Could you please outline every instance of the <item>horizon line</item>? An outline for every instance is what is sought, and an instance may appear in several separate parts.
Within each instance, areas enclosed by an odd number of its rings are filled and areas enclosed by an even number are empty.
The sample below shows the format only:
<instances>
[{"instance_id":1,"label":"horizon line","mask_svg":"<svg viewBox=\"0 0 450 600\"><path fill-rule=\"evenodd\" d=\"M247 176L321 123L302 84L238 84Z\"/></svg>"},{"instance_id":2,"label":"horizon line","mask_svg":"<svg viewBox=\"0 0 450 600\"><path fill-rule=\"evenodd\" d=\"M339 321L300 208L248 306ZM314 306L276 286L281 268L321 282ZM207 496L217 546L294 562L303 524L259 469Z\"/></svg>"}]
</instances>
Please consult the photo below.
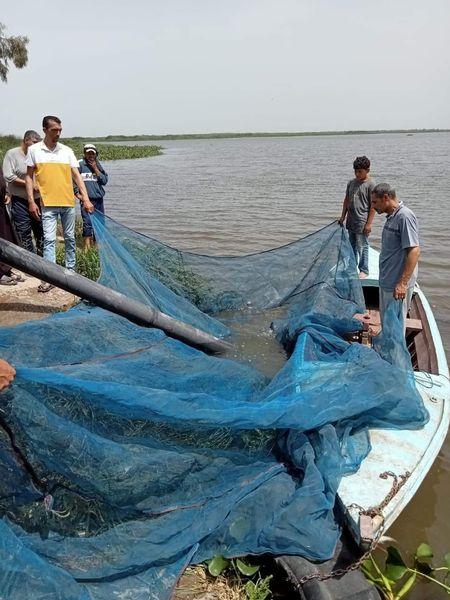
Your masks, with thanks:
<instances>
[{"instance_id":1,"label":"horizon line","mask_svg":"<svg viewBox=\"0 0 450 600\"><path fill-rule=\"evenodd\" d=\"M347 135L370 134L397 133L427 133L450 132L450 128L412 128L408 129L379 129L333 130L301 131L262 131L250 132L252 131L238 132L226 131L222 132L192 133L152 134L109 134L105 136L70 136L74 139L103 139L107 140L122 139L143 139L154 140L180 138L217 138L226 137L230 138L249 137L284 137L330 135Z\"/></svg>"},{"instance_id":2,"label":"horizon line","mask_svg":"<svg viewBox=\"0 0 450 600\"><path fill-rule=\"evenodd\" d=\"M412 128L408 129L376 129L336 130L300 131L293 132L289 131L224 132L192 133L154 134L125 134L91 135L83 136L79 135L71 136L62 136L62 139L87 140L104 140L108 141L121 140L143 140L186 139L219 138L262 137L289 137L347 135L395 133L441 133L450 132L450 128ZM0 134L0 138L14 137L18 140L22 137L15 134Z\"/></svg>"}]
</instances>

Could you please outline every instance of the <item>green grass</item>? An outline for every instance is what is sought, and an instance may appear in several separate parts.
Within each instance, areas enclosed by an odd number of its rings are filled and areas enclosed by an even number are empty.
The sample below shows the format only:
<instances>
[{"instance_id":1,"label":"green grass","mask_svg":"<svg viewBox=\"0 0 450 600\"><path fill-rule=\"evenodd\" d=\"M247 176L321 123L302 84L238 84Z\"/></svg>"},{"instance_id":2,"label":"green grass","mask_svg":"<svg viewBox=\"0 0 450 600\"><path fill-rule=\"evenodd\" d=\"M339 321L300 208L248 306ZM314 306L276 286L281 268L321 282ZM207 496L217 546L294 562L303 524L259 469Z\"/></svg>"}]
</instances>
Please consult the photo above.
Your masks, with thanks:
<instances>
[{"instance_id":1,"label":"green grass","mask_svg":"<svg viewBox=\"0 0 450 600\"><path fill-rule=\"evenodd\" d=\"M154 145L136 146L105 144L97 144L99 152L99 158L103 161L112 160L133 159L151 157L162 154L161 146ZM10 149L20 145L21 140L12 135L0 136L0 161L3 161L4 154ZM87 140L80 138L67 138L60 141L72 148L77 158L83 157L83 147Z\"/></svg>"},{"instance_id":2,"label":"green grass","mask_svg":"<svg viewBox=\"0 0 450 600\"><path fill-rule=\"evenodd\" d=\"M20 140L19 140L15 137L11 135L7 136L0 136L0 160L3 161L4 154L5 154L8 149L15 147L19 145L20 145Z\"/></svg>"},{"instance_id":3,"label":"green grass","mask_svg":"<svg viewBox=\"0 0 450 600\"><path fill-rule=\"evenodd\" d=\"M258 578L257 582L249 581L244 585L244 591L246 595L246 600L267 600L272 597L270 587L270 582L272 577L271 575L264 578Z\"/></svg>"},{"instance_id":4,"label":"green grass","mask_svg":"<svg viewBox=\"0 0 450 600\"><path fill-rule=\"evenodd\" d=\"M97 281L100 275L100 260L97 248L94 246L85 250L83 246L82 227L82 221L81 217L77 217L76 222L75 234L76 240L76 272L94 281ZM56 248L56 263L63 266L65 261L65 251L64 242L58 241ZM62 237L62 230L60 225L58 225L58 237Z\"/></svg>"}]
</instances>

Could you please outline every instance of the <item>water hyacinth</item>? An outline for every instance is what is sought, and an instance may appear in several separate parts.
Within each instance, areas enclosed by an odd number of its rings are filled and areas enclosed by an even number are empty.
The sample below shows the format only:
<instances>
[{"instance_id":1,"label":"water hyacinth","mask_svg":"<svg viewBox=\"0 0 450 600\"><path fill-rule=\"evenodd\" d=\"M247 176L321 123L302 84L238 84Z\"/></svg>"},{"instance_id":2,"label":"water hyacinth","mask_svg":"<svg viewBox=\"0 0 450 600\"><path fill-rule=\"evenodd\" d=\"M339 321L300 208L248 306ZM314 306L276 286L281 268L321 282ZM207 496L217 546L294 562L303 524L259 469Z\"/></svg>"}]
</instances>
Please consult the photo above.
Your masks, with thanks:
<instances>
[{"instance_id":1,"label":"water hyacinth","mask_svg":"<svg viewBox=\"0 0 450 600\"><path fill-rule=\"evenodd\" d=\"M121 145L97 143L97 148L99 152L100 161L130 159L135 159L156 156L161 154L161 146L151 145L147 146L129 145ZM83 157L83 147L86 142L83 140L81 141L77 140L67 139L62 141L72 148L77 157Z\"/></svg>"},{"instance_id":2,"label":"water hyacinth","mask_svg":"<svg viewBox=\"0 0 450 600\"><path fill-rule=\"evenodd\" d=\"M155 156L162 154L162 150L161 146L153 145L140 146L134 145L117 145L110 143L97 143L100 157L102 161L114 160L143 158ZM19 146L22 140L12 135L6 136L0 136L0 161L2 161L7 150ZM69 146L74 152L77 158L83 157L83 146L88 140L77 138L65 138L60 141Z\"/></svg>"}]
</instances>

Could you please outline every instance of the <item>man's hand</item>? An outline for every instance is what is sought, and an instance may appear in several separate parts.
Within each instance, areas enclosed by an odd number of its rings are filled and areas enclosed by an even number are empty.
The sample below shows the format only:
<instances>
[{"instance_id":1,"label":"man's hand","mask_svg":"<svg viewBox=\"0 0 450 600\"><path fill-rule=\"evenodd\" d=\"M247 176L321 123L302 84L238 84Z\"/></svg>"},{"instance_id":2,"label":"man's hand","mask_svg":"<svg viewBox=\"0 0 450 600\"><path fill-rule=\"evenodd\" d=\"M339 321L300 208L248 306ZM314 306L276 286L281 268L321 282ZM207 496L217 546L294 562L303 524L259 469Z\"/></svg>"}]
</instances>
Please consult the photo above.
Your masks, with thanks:
<instances>
[{"instance_id":1,"label":"man's hand","mask_svg":"<svg viewBox=\"0 0 450 600\"><path fill-rule=\"evenodd\" d=\"M95 157L89 157L85 160L88 164L93 170L96 175L98 175L100 172L97 162Z\"/></svg>"},{"instance_id":2,"label":"man's hand","mask_svg":"<svg viewBox=\"0 0 450 600\"><path fill-rule=\"evenodd\" d=\"M407 283L400 281L396 286L394 290L394 294L393 294L395 299L399 299L403 300L406 296L407 292Z\"/></svg>"},{"instance_id":3,"label":"man's hand","mask_svg":"<svg viewBox=\"0 0 450 600\"><path fill-rule=\"evenodd\" d=\"M5 205L9 204L11 201L11 197L7 194L6 193L4 200Z\"/></svg>"},{"instance_id":4,"label":"man's hand","mask_svg":"<svg viewBox=\"0 0 450 600\"><path fill-rule=\"evenodd\" d=\"M343 217L341 217L338 221L339 225L342 226L344 225L345 218Z\"/></svg>"},{"instance_id":5,"label":"man's hand","mask_svg":"<svg viewBox=\"0 0 450 600\"><path fill-rule=\"evenodd\" d=\"M2 390L9 386L12 382L14 378L16 373L14 368L5 361L0 358L0 390Z\"/></svg>"},{"instance_id":6,"label":"man's hand","mask_svg":"<svg viewBox=\"0 0 450 600\"><path fill-rule=\"evenodd\" d=\"M39 221L41 216L41 212L39 207L35 202L31 203L31 201L28 206L28 209L30 214L35 220Z\"/></svg>"},{"instance_id":7,"label":"man's hand","mask_svg":"<svg viewBox=\"0 0 450 600\"><path fill-rule=\"evenodd\" d=\"M95 209L94 205L91 203L89 199L83 201L83 208L89 213L93 213Z\"/></svg>"},{"instance_id":8,"label":"man's hand","mask_svg":"<svg viewBox=\"0 0 450 600\"><path fill-rule=\"evenodd\" d=\"M363 231L364 235L369 236L371 232L371 225L366 224L364 227Z\"/></svg>"}]
</instances>

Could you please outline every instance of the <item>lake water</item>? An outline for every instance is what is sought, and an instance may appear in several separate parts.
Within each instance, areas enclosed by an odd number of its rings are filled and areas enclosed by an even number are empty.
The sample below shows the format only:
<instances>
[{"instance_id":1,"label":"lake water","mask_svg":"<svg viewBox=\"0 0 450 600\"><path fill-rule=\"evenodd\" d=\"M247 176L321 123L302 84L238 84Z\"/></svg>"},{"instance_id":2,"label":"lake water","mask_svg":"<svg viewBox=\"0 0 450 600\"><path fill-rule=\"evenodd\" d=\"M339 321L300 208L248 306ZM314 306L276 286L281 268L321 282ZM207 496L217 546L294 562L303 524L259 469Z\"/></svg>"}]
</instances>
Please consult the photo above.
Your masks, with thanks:
<instances>
[{"instance_id":1,"label":"lake water","mask_svg":"<svg viewBox=\"0 0 450 600\"><path fill-rule=\"evenodd\" d=\"M265 138L165 141L163 156L148 159L113 161L105 164L110 176L106 201L107 212L115 219L136 230L182 249L209 254L229 255L250 253L285 244L314 231L339 217L347 181L352 177L352 163L356 155L366 154L372 160L372 176L376 182L388 182L396 188L398 195L419 217L422 254L420 262L419 281L431 304L438 322L448 357L450 348L450 299L449 288L450 260L450 213L448 207L450 184L450 133L424 134L371 134L344 136L318 136L291 138ZM411 553L422 540L431 543L438 557L450 550L450 438L446 443L428 476L413 500L390 530L390 534L399 540L403 548ZM378 247L384 217L377 215L371 238L373 246ZM427 597L439 598L439 594L430 589Z\"/></svg>"}]
</instances>

